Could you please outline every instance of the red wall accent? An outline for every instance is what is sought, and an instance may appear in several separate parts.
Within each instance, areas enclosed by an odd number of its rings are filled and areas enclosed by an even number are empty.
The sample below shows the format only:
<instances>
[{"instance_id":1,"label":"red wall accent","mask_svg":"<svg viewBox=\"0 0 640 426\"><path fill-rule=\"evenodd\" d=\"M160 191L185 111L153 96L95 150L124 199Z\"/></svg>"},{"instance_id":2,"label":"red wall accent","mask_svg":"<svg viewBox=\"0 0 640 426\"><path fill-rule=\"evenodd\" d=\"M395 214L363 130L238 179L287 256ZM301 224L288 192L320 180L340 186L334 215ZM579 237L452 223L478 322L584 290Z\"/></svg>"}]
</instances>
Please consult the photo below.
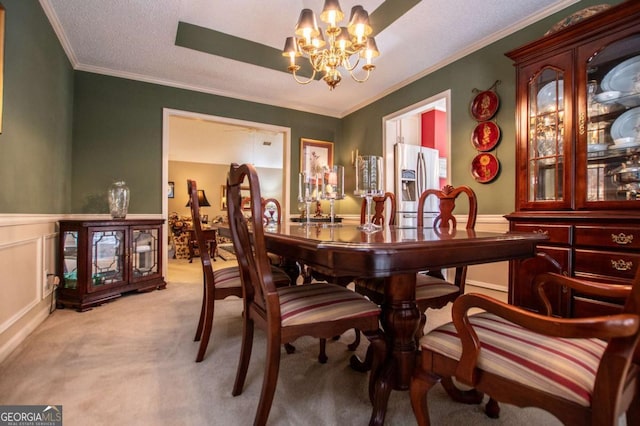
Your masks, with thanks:
<instances>
[{"instance_id":1,"label":"red wall accent","mask_svg":"<svg viewBox=\"0 0 640 426\"><path fill-rule=\"evenodd\" d=\"M421 116L422 126L422 138L421 142L422 146L438 149L440 158L448 158L449 156L447 141L446 113L442 111L434 109L423 113ZM440 178L440 187L444 186L447 182L447 178Z\"/></svg>"}]
</instances>

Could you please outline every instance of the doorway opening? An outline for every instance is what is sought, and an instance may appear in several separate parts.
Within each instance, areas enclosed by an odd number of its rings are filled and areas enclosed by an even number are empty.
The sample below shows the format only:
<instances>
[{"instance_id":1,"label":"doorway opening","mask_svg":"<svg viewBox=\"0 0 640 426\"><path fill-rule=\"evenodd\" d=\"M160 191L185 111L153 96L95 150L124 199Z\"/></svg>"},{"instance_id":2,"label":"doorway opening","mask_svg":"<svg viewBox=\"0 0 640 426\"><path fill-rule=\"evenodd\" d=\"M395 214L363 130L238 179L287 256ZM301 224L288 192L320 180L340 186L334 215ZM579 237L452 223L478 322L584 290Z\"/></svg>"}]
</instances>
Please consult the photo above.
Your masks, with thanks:
<instances>
[{"instance_id":1,"label":"doorway opening","mask_svg":"<svg viewBox=\"0 0 640 426\"><path fill-rule=\"evenodd\" d=\"M383 144L385 179L385 188L395 188L394 170L395 166L394 145L399 142L415 145L422 145L423 137L423 114L433 111L444 114L443 118L444 130L438 135L436 145L432 147L440 150L440 187L450 183L450 163L449 159L451 151L450 147L451 121L449 112L451 108L451 91L447 90L431 97L383 117Z\"/></svg>"},{"instance_id":2,"label":"doorway opening","mask_svg":"<svg viewBox=\"0 0 640 426\"><path fill-rule=\"evenodd\" d=\"M261 175L261 189L264 194L279 199L282 206L283 220L288 220L289 210L290 177L287 172L290 168L291 129L285 127L165 108L163 112L163 145L162 188L168 188L169 182L173 182L173 199L165 193L162 198L162 216L165 220L164 233L166 240L170 237L167 220L170 212L175 211L180 214L188 215L186 183L186 178L195 178L200 189L206 190L206 196L211 206L206 208L209 218L213 219L219 216L226 217L222 188L226 183L226 174L230 163L253 163ZM163 275L167 277L168 255L169 244L165 243L163 247ZM171 164L176 170L170 170ZM192 175L199 172L200 176Z\"/></svg>"}]
</instances>

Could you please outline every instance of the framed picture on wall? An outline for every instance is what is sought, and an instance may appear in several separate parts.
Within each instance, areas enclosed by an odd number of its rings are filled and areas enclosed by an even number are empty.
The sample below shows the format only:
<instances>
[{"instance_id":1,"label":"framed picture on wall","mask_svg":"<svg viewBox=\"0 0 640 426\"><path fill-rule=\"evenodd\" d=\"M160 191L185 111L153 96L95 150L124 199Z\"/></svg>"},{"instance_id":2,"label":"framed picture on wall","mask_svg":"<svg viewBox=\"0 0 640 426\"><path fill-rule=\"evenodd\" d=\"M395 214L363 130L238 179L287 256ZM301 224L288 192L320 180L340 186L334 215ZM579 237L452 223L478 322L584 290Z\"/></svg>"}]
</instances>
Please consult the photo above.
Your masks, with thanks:
<instances>
[{"instance_id":1,"label":"framed picture on wall","mask_svg":"<svg viewBox=\"0 0 640 426\"><path fill-rule=\"evenodd\" d=\"M301 172L305 172L309 174L321 173L325 167L333 168L333 143L331 142L302 138L300 150L301 156L300 160Z\"/></svg>"},{"instance_id":2,"label":"framed picture on wall","mask_svg":"<svg viewBox=\"0 0 640 426\"><path fill-rule=\"evenodd\" d=\"M168 198L174 198L174 186L175 186L173 181L169 181L167 190Z\"/></svg>"}]
</instances>

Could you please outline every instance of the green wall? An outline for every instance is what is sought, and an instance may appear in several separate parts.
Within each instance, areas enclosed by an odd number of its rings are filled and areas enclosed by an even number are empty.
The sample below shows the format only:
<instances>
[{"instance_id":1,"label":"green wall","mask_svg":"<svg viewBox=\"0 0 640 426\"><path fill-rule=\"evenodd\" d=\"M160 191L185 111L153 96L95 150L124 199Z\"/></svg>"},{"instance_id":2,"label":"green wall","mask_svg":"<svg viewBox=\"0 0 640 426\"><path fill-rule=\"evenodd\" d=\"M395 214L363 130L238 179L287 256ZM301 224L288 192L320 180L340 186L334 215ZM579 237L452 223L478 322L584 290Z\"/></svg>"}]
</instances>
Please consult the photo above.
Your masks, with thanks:
<instances>
[{"instance_id":1,"label":"green wall","mask_svg":"<svg viewBox=\"0 0 640 426\"><path fill-rule=\"evenodd\" d=\"M382 118L451 88L451 97L451 182L454 186L469 185L477 194L479 202L478 214L505 214L513 211L515 204L515 74L513 63L503 53L541 37L552 25L576 11L602 2L598 0L584 0L522 30L508 36L439 70L424 77L351 114L343 119L343 139L349 150L359 146L361 152L381 155L383 138ZM495 150L491 151L501 162L501 172L495 180L486 184L476 182L470 172L470 164L477 152L471 144L471 133L477 123L470 114L469 108L474 95L473 89L488 90L497 79L501 81L496 90L500 98L500 108L494 119L501 128L502 138ZM608 1L613 5L622 1Z\"/></svg>"},{"instance_id":2,"label":"green wall","mask_svg":"<svg viewBox=\"0 0 640 426\"><path fill-rule=\"evenodd\" d=\"M4 71L3 123L0 139L0 213L27 213L36 214L65 213L71 211L71 181L72 159L71 155L72 133L73 70L47 18L38 2L30 0L1 0L5 10L5 48Z\"/></svg>"},{"instance_id":3,"label":"green wall","mask_svg":"<svg viewBox=\"0 0 640 426\"><path fill-rule=\"evenodd\" d=\"M292 129L291 170L292 193L296 193L299 147L298 140L303 137L336 142L335 163L349 165L351 149L358 148L361 153L382 153L382 117L449 89L452 93L452 181L454 185L468 184L478 192L481 214L501 214L511 212L514 206L515 100L515 72L504 52L541 36L552 25L575 11L601 2L597 0L584 0L550 17L443 68L340 120L329 117L196 92L73 70L39 3L35 1L2 0L6 13L3 128L0 137L0 177L4 185L0 195L0 213L44 214L73 213L106 213L106 191L112 180L118 178L126 180L132 191L130 212L136 214L159 214L166 186L162 179L162 108L170 108L289 127ZM502 171L495 181L484 185L475 183L468 170L475 151L468 140L475 123L468 111L474 88L482 90L489 88L495 80L502 80L497 90L502 102L496 119L502 130L502 139L495 152L501 161Z\"/></svg>"},{"instance_id":4,"label":"green wall","mask_svg":"<svg viewBox=\"0 0 640 426\"><path fill-rule=\"evenodd\" d=\"M126 181L131 190L130 213L139 214L161 213L165 185L162 181L162 108L169 108L270 124L291 128L292 185L296 184L299 158L299 139L303 137L325 140L338 141L341 123L339 119L282 108L152 84L84 72L75 72L75 87L73 141L74 161L72 195L72 211L76 213L107 213L106 190L113 179L120 178ZM297 186L291 190L297 194Z\"/></svg>"}]
</instances>

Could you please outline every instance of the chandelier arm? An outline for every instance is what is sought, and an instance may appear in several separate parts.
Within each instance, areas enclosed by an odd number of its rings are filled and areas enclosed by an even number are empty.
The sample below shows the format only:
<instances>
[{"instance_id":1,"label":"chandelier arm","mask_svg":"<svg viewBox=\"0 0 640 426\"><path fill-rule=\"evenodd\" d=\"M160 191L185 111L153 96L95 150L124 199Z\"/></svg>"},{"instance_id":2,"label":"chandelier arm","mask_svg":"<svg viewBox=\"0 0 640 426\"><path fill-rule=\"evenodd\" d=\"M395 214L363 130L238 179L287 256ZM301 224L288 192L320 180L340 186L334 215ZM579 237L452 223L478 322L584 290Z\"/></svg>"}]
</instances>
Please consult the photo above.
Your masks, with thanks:
<instances>
[{"instance_id":1,"label":"chandelier arm","mask_svg":"<svg viewBox=\"0 0 640 426\"><path fill-rule=\"evenodd\" d=\"M349 57L345 57L342 62L341 66L347 70L347 71L351 73L354 69L355 70L358 65L360 61L360 58L358 57L354 65L352 66L349 59L351 58Z\"/></svg>"},{"instance_id":2,"label":"chandelier arm","mask_svg":"<svg viewBox=\"0 0 640 426\"><path fill-rule=\"evenodd\" d=\"M367 69L366 71L366 75L364 78L360 79L356 77L353 71L349 71L349 73L353 80L359 83L362 83L367 81L370 75L371 71L371 69Z\"/></svg>"},{"instance_id":3,"label":"chandelier arm","mask_svg":"<svg viewBox=\"0 0 640 426\"><path fill-rule=\"evenodd\" d=\"M292 73L293 77L297 83L304 85L308 84L314 80L316 74L316 70L314 69L312 76L307 80L306 81L302 80L299 79L297 75L295 70L292 70Z\"/></svg>"}]
</instances>

